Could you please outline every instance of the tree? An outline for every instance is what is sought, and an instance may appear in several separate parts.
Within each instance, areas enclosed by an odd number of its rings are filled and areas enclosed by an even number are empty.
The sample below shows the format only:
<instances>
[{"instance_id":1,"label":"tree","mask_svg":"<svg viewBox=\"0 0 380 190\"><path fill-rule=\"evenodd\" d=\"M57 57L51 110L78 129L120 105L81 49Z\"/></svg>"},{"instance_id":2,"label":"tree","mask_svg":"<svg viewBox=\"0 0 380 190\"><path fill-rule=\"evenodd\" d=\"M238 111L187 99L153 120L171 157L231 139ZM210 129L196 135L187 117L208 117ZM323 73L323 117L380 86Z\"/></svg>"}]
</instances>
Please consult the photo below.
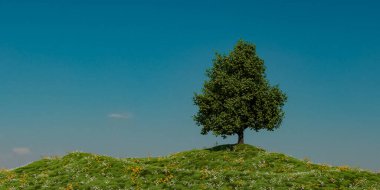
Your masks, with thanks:
<instances>
[{"instance_id":1,"label":"tree","mask_svg":"<svg viewBox=\"0 0 380 190\"><path fill-rule=\"evenodd\" d=\"M278 85L272 87L266 78L264 62L256 53L256 46L240 39L235 46L232 52L227 55L216 53L216 57L213 61L213 67L205 72L208 78L204 85L201 94L195 93L194 100L194 104L200 107L194 118L198 126L202 126L201 134L205 135L212 131L214 135L225 138L229 135L238 135L238 144L244 144L244 131L248 128L257 132L262 129L272 131L280 126L284 116L282 108L287 100L287 96L279 89Z\"/></svg>"}]
</instances>

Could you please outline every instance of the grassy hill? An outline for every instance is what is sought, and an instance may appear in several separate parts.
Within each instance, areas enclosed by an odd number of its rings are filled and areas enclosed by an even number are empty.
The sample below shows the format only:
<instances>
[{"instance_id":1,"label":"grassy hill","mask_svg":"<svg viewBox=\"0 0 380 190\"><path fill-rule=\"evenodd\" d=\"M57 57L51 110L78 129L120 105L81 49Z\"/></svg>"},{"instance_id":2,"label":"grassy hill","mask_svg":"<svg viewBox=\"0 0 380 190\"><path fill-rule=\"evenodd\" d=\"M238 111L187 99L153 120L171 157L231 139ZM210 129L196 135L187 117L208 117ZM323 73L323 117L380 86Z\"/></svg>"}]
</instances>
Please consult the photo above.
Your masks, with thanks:
<instances>
[{"instance_id":1,"label":"grassy hill","mask_svg":"<svg viewBox=\"0 0 380 190\"><path fill-rule=\"evenodd\" d=\"M46 158L13 170L0 170L0 189L62 189L66 190L81 189L211 189L343 189L380 189L380 174L373 173L343 166L335 167L313 164L308 161L303 161L278 153L269 153L261 149L248 145L222 145L210 149L186 151L164 157L150 158L130 158L120 159L104 156L78 152L71 153L63 157Z\"/></svg>"}]
</instances>

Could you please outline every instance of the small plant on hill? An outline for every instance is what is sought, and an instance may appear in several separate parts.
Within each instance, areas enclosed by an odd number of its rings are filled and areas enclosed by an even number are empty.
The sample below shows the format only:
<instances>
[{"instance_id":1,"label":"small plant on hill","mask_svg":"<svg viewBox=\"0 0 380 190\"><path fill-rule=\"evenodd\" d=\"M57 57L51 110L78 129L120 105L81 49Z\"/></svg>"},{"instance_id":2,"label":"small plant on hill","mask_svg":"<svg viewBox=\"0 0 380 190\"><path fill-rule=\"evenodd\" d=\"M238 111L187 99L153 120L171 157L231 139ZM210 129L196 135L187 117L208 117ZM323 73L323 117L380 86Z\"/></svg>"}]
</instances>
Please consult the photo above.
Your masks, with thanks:
<instances>
[{"instance_id":1,"label":"small plant on hill","mask_svg":"<svg viewBox=\"0 0 380 190\"><path fill-rule=\"evenodd\" d=\"M271 86L266 78L264 62L256 53L256 49L253 44L240 40L229 55L222 55L217 53L213 63L213 67L206 72L209 79L205 83L201 94L195 94L194 102L199 108L199 112L193 117L197 124L202 127L201 134L206 134L211 131L217 136L221 135L224 139L228 135L238 135L238 144L244 144L244 132L246 128L257 131L264 129L271 131L279 127L284 116L282 108L287 99L286 95L280 90L278 86Z\"/></svg>"}]
</instances>

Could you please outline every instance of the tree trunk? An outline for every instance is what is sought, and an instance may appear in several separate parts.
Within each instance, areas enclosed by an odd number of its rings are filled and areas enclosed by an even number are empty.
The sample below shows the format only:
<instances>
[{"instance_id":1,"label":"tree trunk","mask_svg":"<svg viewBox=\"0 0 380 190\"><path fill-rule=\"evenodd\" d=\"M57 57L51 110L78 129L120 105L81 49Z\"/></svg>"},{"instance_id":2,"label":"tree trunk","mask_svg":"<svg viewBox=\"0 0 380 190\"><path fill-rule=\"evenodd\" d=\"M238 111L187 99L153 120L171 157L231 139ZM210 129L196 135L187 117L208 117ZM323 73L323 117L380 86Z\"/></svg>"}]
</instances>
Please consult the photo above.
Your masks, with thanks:
<instances>
[{"instance_id":1,"label":"tree trunk","mask_svg":"<svg viewBox=\"0 0 380 190\"><path fill-rule=\"evenodd\" d=\"M238 143L236 144L244 144L244 131L239 132L237 133L238 135Z\"/></svg>"}]
</instances>

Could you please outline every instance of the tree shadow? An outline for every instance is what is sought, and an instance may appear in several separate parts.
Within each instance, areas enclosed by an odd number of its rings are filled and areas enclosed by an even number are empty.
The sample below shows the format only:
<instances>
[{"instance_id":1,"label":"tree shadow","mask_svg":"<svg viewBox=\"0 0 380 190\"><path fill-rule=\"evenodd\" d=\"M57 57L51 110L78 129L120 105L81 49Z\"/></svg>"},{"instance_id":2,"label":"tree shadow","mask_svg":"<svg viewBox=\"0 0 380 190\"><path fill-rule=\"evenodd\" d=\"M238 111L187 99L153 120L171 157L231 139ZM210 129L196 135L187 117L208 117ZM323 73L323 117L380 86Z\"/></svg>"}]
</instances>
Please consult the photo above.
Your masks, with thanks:
<instances>
[{"instance_id":1,"label":"tree shadow","mask_svg":"<svg viewBox=\"0 0 380 190\"><path fill-rule=\"evenodd\" d=\"M237 145L235 144L227 144L223 145L219 145L211 148L209 148L205 150L214 151L233 151L235 146Z\"/></svg>"}]
</instances>

